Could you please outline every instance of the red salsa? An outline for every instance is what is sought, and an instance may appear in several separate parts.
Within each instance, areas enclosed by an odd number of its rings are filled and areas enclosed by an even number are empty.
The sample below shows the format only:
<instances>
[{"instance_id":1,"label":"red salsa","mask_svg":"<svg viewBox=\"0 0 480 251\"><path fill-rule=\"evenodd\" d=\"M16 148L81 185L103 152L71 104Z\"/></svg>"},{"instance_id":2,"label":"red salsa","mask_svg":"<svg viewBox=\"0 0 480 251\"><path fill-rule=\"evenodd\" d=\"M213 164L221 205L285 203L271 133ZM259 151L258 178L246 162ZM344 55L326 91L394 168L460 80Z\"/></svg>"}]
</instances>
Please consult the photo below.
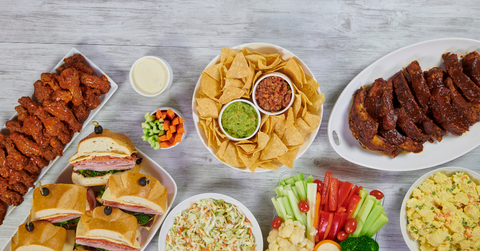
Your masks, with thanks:
<instances>
[{"instance_id":1,"label":"red salsa","mask_svg":"<svg viewBox=\"0 0 480 251\"><path fill-rule=\"evenodd\" d=\"M291 100L292 96L292 91L288 83L283 78L276 76L270 76L265 78L257 85L255 93L255 98L258 105L264 110L268 112L277 112L282 110L286 108L289 104Z\"/></svg>"}]
</instances>

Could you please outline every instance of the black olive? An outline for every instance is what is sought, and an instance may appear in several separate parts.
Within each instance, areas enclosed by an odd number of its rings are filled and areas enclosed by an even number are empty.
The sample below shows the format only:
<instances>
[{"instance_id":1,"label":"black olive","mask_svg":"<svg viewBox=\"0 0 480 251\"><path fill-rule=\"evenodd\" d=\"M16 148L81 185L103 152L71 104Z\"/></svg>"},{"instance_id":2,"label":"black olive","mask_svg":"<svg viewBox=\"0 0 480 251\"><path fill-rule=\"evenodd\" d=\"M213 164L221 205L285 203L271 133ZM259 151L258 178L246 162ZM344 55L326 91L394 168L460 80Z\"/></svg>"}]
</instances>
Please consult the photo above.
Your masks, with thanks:
<instances>
[{"instance_id":1,"label":"black olive","mask_svg":"<svg viewBox=\"0 0 480 251\"><path fill-rule=\"evenodd\" d=\"M26 230L29 232L33 231L34 229L34 224L31 222L27 222L25 225Z\"/></svg>"},{"instance_id":2,"label":"black olive","mask_svg":"<svg viewBox=\"0 0 480 251\"><path fill-rule=\"evenodd\" d=\"M42 187L40 191L42 196L46 196L49 195L49 189L45 187Z\"/></svg>"},{"instance_id":3,"label":"black olive","mask_svg":"<svg viewBox=\"0 0 480 251\"><path fill-rule=\"evenodd\" d=\"M104 209L104 213L107 215L110 215L112 212L112 207L108 206L107 205Z\"/></svg>"},{"instance_id":4,"label":"black olive","mask_svg":"<svg viewBox=\"0 0 480 251\"><path fill-rule=\"evenodd\" d=\"M136 164L141 164L143 160L142 158L138 158L136 161Z\"/></svg>"},{"instance_id":5,"label":"black olive","mask_svg":"<svg viewBox=\"0 0 480 251\"><path fill-rule=\"evenodd\" d=\"M142 186L147 186L145 185L149 184L149 179L148 181L146 177L141 177L139 180L139 184Z\"/></svg>"},{"instance_id":6,"label":"black olive","mask_svg":"<svg viewBox=\"0 0 480 251\"><path fill-rule=\"evenodd\" d=\"M104 131L103 130L102 126L98 125L99 126L95 126L94 131L96 134L100 134Z\"/></svg>"}]
</instances>

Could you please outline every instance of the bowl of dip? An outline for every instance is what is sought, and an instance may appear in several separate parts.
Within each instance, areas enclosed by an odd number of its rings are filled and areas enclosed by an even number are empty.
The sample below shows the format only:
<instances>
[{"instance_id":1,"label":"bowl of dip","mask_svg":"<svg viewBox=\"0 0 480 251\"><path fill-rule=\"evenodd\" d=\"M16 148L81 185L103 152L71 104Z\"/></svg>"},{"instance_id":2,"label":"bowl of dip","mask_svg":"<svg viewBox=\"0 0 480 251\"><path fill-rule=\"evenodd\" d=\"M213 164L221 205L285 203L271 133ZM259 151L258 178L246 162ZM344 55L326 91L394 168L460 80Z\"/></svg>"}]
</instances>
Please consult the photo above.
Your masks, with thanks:
<instances>
[{"instance_id":1,"label":"bowl of dip","mask_svg":"<svg viewBox=\"0 0 480 251\"><path fill-rule=\"evenodd\" d=\"M262 113L270 115L278 115L284 113L293 103L294 99L294 95L293 86L291 81L287 75L278 72L267 74L257 80L254 86L252 93L252 99L255 105Z\"/></svg>"},{"instance_id":2,"label":"bowl of dip","mask_svg":"<svg viewBox=\"0 0 480 251\"><path fill-rule=\"evenodd\" d=\"M153 56L146 56L137 60L131 67L129 76L131 84L135 91L140 94L147 97L153 97L158 95L164 92L171 86L173 78L173 72L170 66L167 61L161 58Z\"/></svg>"},{"instance_id":3,"label":"bowl of dip","mask_svg":"<svg viewBox=\"0 0 480 251\"><path fill-rule=\"evenodd\" d=\"M247 100L242 99L238 99L230 102L223 106L221 110L218 118L218 122L221 130L230 140L237 141L245 140L250 138L256 134L260 128L261 116L259 111L253 103Z\"/></svg>"}]
</instances>

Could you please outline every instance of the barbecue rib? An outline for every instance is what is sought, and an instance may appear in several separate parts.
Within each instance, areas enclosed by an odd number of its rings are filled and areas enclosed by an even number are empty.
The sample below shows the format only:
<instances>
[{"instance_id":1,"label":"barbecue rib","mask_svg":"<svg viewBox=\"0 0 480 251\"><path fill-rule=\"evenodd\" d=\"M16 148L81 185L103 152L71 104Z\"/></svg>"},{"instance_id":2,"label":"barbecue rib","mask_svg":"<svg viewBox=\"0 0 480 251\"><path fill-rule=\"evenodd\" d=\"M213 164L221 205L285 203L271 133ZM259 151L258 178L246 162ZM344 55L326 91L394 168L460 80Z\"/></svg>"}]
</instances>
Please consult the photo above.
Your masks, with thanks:
<instances>
[{"instance_id":1,"label":"barbecue rib","mask_svg":"<svg viewBox=\"0 0 480 251\"><path fill-rule=\"evenodd\" d=\"M465 74L478 86L480 86L480 54L475 51L473 51L465 56L462 61L463 69Z\"/></svg>"},{"instance_id":2,"label":"barbecue rib","mask_svg":"<svg viewBox=\"0 0 480 251\"><path fill-rule=\"evenodd\" d=\"M424 72L424 74L426 81L428 87L431 92L435 87L443 86L443 78L444 72L442 68L436 67L434 67L429 70Z\"/></svg>"},{"instance_id":3,"label":"barbecue rib","mask_svg":"<svg viewBox=\"0 0 480 251\"><path fill-rule=\"evenodd\" d=\"M468 131L468 124L461 115L458 114L454 109L452 105L451 99L450 90L445 87L435 87L432 92L432 112L436 122L442 125L444 129L454 135L459 136Z\"/></svg>"},{"instance_id":4,"label":"barbecue rib","mask_svg":"<svg viewBox=\"0 0 480 251\"><path fill-rule=\"evenodd\" d=\"M454 109L462 115L468 122L470 126L474 124L480 120L479 116L469 104L457 90L454 85L453 82L449 76L445 81L445 86L450 89L451 94L452 98L453 104Z\"/></svg>"},{"instance_id":5,"label":"barbecue rib","mask_svg":"<svg viewBox=\"0 0 480 251\"><path fill-rule=\"evenodd\" d=\"M406 68L407 71L410 76L412 84L412 88L419 105L420 105L421 109L425 114L429 114L430 102L430 93L427 85L421 68L417 60L415 60L409 64Z\"/></svg>"},{"instance_id":6,"label":"barbecue rib","mask_svg":"<svg viewBox=\"0 0 480 251\"><path fill-rule=\"evenodd\" d=\"M393 101L393 85L392 80L389 80L386 85L384 91L380 100L380 106L377 111L377 115L380 121L380 127L384 129L385 130L391 130L395 128L396 126L397 116L395 115Z\"/></svg>"},{"instance_id":7,"label":"barbecue rib","mask_svg":"<svg viewBox=\"0 0 480 251\"><path fill-rule=\"evenodd\" d=\"M480 87L475 84L468 76L463 73L462 67L458 61L458 58L456 54L452 54L447 52L442 57L444 61L444 65L449 75L462 92L465 97L470 101L476 103L480 103Z\"/></svg>"},{"instance_id":8,"label":"barbecue rib","mask_svg":"<svg viewBox=\"0 0 480 251\"><path fill-rule=\"evenodd\" d=\"M408 116L402 106L399 108L395 109L395 113L397 117L397 124L401 129L405 135L415 141L420 143L421 144L425 143L429 138L428 136L422 133L422 132Z\"/></svg>"}]
</instances>

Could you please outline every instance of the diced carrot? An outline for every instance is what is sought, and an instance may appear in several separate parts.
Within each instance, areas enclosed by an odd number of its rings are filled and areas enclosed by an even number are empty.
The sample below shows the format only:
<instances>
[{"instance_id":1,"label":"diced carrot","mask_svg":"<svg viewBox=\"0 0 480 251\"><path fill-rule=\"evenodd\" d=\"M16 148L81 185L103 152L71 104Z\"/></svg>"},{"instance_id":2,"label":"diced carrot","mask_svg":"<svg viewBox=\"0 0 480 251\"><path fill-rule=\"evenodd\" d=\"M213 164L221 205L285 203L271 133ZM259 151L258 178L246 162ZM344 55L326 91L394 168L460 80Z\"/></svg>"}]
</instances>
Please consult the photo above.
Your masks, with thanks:
<instances>
[{"instance_id":1,"label":"diced carrot","mask_svg":"<svg viewBox=\"0 0 480 251\"><path fill-rule=\"evenodd\" d=\"M179 124L184 123L184 121L181 117L177 117L179 118L179 123L181 123Z\"/></svg>"},{"instance_id":2,"label":"diced carrot","mask_svg":"<svg viewBox=\"0 0 480 251\"><path fill-rule=\"evenodd\" d=\"M169 143L169 141L164 141L160 143L160 147L163 148L167 148L171 146Z\"/></svg>"},{"instance_id":3,"label":"diced carrot","mask_svg":"<svg viewBox=\"0 0 480 251\"><path fill-rule=\"evenodd\" d=\"M176 143L180 143L182 140L183 134L181 133L176 133L175 137L175 141Z\"/></svg>"},{"instance_id":4,"label":"diced carrot","mask_svg":"<svg viewBox=\"0 0 480 251\"><path fill-rule=\"evenodd\" d=\"M167 135L165 134L159 137L159 141L167 141L168 139L167 140Z\"/></svg>"},{"instance_id":5,"label":"diced carrot","mask_svg":"<svg viewBox=\"0 0 480 251\"><path fill-rule=\"evenodd\" d=\"M161 110L157 110L156 115L156 119L158 120L162 118L162 114Z\"/></svg>"},{"instance_id":6,"label":"diced carrot","mask_svg":"<svg viewBox=\"0 0 480 251\"><path fill-rule=\"evenodd\" d=\"M164 111L163 110L161 118L164 119L166 118L167 114L167 113L168 112Z\"/></svg>"},{"instance_id":7,"label":"diced carrot","mask_svg":"<svg viewBox=\"0 0 480 251\"><path fill-rule=\"evenodd\" d=\"M183 123L179 123L181 124L177 125L177 129L176 127L178 133L185 133L185 131Z\"/></svg>"},{"instance_id":8,"label":"diced carrot","mask_svg":"<svg viewBox=\"0 0 480 251\"><path fill-rule=\"evenodd\" d=\"M170 109L168 109L167 112L167 117L171 120L173 120L175 116L175 113Z\"/></svg>"},{"instance_id":9,"label":"diced carrot","mask_svg":"<svg viewBox=\"0 0 480 251\"><path fill-rule=\"evenodd\" d=\"M181 122L179 122L179 117L178 116L176 117L172 120L172 125L177 125Z\"/></svg>"},{"instance_id":10,"label":"diced carrot","mask_svg":"<svg viewBox=\"0 0 480 251\"><path fill-rule=\"evenodd\" d=\"M170 121L167 119L165 119L164 122L164 130L168 131L170 128Z\"/></svg>"},{"instance_id":11,"label":"diced carrot","mask_svg":"<svg viewBox=\"0 0 480 251\"><path fill-rule=\"evenodd\" d=\"M172 136L169 140L169 144L172 146L176 144L175 140L176 134L175 132L173 135L172 133Z\"/></svg>"},{"instance_id":12,"label":"diced carrot","mask_svg":"<svg viewBox=\"0 0 480 251\"><path fill-rule=\"evenodd\" d=\"M166 136L167 134L167 140L170 140L171 139L173 135L171 131L169 131L171 130L167 131Z\"/></svg>"},{"instance_id":13,"label":"diced carrot","mask_svg":"<svg viewBox=\"0 0 480 251\"><path fill-rule=\"evenodd\" d=\"M178 130L176 130L176 126L174 125L170 125L170 130L173 134L174 133Z\"/></svg>"}]
</instances>

